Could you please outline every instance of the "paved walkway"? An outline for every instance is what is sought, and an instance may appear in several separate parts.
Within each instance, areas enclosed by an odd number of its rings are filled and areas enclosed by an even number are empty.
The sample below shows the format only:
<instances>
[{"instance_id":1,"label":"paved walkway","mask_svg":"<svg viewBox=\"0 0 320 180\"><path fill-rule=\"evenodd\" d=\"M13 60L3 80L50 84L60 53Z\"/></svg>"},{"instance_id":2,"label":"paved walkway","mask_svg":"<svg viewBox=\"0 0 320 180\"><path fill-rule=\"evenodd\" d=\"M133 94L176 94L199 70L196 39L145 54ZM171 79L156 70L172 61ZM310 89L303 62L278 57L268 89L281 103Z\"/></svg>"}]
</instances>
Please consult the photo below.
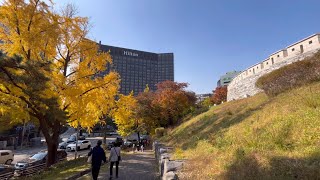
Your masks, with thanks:
<instances>
[{"instance_id":1,"label":"paved walkway","mask_svg":"<svg viewBox=\"0 0 320 180\"><path fill-rule=\"evenodd\" d=\"M153 152L148 150L144 152L137 152L133 154L132 152L126 153L127 154L122 154L122 160L119 165L119 178L116 180L155 180L159 179L156 172L157 172L156 164ZM100 170L99 178L97 179L104 180L105 180L109 178L109 165L111 164L107 163L109 164L104 165ZM78 179L79 180L92 180L91 173L88 174ZM115 177L115 167L113 173Z\"/></svg>"}]
</instances>

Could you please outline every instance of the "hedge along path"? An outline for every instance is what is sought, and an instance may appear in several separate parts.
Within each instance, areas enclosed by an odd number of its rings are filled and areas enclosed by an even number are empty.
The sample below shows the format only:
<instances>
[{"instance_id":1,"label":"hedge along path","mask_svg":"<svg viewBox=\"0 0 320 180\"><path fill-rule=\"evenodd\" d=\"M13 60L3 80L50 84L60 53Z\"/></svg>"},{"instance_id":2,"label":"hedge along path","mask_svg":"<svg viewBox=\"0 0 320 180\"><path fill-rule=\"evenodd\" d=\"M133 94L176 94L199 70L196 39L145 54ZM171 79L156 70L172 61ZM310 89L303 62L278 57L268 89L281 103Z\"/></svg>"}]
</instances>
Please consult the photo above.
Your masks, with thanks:
<instances>
[{"instance_id":1,"label":"hedge along path","mask_svg":"<svg viewBox=\"0 0 320 180\"><path fill-rule=\"evenodd\" d=\"M144 152L139 152L131 153L133 152L126 153L122 156L122 160L119 165L119 176L118 180L152 180L157 179L159 175L157 171L156 162L155 157L154 159L154 154L151 150L147 150ZM98 179L108 179L109 177L109 169L110 163L107 163L101 167ZM79 180L90 180L92 179L91 172L90 173L77 179ZM115 177L115 168L114 166L113 173L113 177Z\"/></svg>"}]
</instances>

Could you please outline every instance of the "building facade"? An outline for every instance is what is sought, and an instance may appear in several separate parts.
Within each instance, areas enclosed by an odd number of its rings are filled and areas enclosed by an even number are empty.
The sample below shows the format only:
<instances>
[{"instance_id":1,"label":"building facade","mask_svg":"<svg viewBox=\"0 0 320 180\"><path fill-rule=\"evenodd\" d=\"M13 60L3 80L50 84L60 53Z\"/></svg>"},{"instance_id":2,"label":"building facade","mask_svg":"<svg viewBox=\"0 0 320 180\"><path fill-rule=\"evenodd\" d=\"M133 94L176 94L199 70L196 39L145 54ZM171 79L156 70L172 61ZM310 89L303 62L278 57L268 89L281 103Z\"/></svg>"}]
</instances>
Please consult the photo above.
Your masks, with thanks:
<instances>
[{"instance_id":1,"label":"building facade","mask_svg":"<svg viewBox=\"0 0 320 180\"><path fill-rule=\"evenodd\" d=\"M214 94L208 93L206 94L196 94L197 101L195 102L198 103L199 103L203 101L207 98L209 98Z\"/></svg>"},{"instance_id":2,"label":"building facade","mask_svg":"<svg viewBox=\"0 0 320 180\"><path fill-rule=\"evenodd\" d=\"M217 81L217 87L228 86L233 79L235 77L240 73L242 72L240 71L230 71L232 72L228 72L224 75L219 77L221 78Z\"/></svg>"},{"instance_id":3,"label":"building facade","mask_svg":"<svg viewBox=\"0 0 320 180\"><path fill-rule=\"evenodd\" d=\"M120 74L121 78L120 91L121 94L128 94L132 91L136 95L144 90L147 84L151 90L156 91L156 84L166 80L174 81L174 53L154 53L124 48L111 46L107 45L102 45L100 42L100 49L105 52L110 52L113 62L111 68Z\"/></svg>"}]
</instances>

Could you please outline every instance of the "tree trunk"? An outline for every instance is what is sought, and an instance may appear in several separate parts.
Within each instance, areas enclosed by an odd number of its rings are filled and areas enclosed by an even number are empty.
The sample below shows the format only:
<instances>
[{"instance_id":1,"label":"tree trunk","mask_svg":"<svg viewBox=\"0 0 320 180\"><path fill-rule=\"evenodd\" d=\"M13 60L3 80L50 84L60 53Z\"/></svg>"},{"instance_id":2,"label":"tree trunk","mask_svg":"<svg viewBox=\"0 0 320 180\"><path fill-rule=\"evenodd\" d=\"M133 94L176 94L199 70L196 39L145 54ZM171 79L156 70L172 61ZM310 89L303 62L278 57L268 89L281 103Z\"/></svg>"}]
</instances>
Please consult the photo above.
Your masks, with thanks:
<instances>
[{"instance_id":1,"label":"tree trunk","mask_svg":"<svg viewBox=\"0 0 320 180\"><path fill-rule=\"evenodd\" d=\"M54 164L55 163L56 163L57 154L57 150L58 144L56 142L52 141L47 141L47 148L48 152L47 167L48 167Z\"/></svg>"},{"instance_id":2,"label":"tree trunk","mask_svg":"<svg viewBox=\"0 0 320 180\"><path fill-rule=\"evenodd\" d=\"M48 153L47 166L48 167L52 165L57 162L57 153L58 143L60 131L61 126L59 121L55 120L51 125L51 126L48 125L48 121L45 120L47 119L42 118L40 119L39 117L39 119L41 130L46 140Z\"/></svg>"}]
</instances>

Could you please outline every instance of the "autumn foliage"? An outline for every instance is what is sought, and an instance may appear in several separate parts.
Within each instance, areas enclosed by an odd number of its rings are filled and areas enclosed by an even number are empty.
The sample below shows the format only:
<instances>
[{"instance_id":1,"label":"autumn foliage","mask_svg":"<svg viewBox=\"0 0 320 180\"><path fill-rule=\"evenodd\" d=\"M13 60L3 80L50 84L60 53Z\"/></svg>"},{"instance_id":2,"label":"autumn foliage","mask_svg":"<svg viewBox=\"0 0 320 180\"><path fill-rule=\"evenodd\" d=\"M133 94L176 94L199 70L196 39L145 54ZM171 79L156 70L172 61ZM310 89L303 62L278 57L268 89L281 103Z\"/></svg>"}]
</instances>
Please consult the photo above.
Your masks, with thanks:
<instances>
[{"instance_id":1,"label":"autumn foliage","mask_svg":"<svg viewBox=\"0 0 320 180\"><path fill-rule=\"evenodd\" d=\"M118 128L118 132L123 136L127 136L136 131L139 126L139 119L136 114L137 102L137 101L133 96L133 92L128 95L123 95L121 94L119 98L116 102L116 107L112 112L112 114L114 118L115 123L116 123Z\"/></svg>"},{"instance_id":2,"label":"autumn foliage","mask_svg":"<svg viewBox=\"0 0 320 180\"><path fill-rule=\"evenodd\" d=\"M222 102L226 102L227 98L227 86L223 86L221 87L217 87L214 92L213 96L211 98L212 103L215 104L221 104Z\"/></svg>"},{"instance_id":3,"label":"autumn foliage","mask_svg":"<svg viewBox=\"0 0 320 180\"><path fill-rule=\"evenodd\" d=\"M113 118L121 134L126 135L132 132L150 131L159 126L165 127L174 125L188 112L195 102L195 94L185 90L188 84L167 81L157 84L157 92L151 92L147 89L137 97L130 95L118 95L120 78L118 74L112 71L105 73L112 60L110 54L99 51L98 44L88 39L89 27L88 18L77 16L75 7L69 4L59 12L54 11L52 1L34 0L5 0L0 7L0 36L1 42L0 49L3 53L0 58L0 122L19 123L23 119L38 124L46 140L48 148L48 165L55 163L56 159L60 129L68 124L74 127L90 128L103 121L103 117Z\"/></svg>"},{"instance_id":4,"label":"autumn foliage","mask_svg":"<svg viewBox=\"0 0 320 180\"><path fill-rule=\"evenodd\" d=\"M152 131L157 127L166 127L174 125L186 114L189 112L191 107L195 104L196 99L194 93L185 90L189 84L185 83L179 83L171 81L165 81L157 84L157 90L154 92L147 90L137 96L138 106L137 111L137 115L144 121L145 127L148 131Z\"/></svg>"},{"instance_id":5,"label":"autumn foliage","mask_svg":"<svg viewBox=\"0 0 320 180\"><path fill-rule=\"evenodd\" d=\"M0 110L3 114L10 111L17 113L9 118L5 116L0 116L0 120L6 120L10 123L23 119L34 120L39 125L48 145L48 165L54 164L56 157L56 152L60 130L63 125L69 124L75 127L81 126L89 129L99 121L101 116L109 112L115 105L115 97L118 93L120 79L117 73L111 72L104 76L100 76L112 62L110 54L99 51L99 46L94 42L87 39L89 28L88 18L76 16L76 9L71 5L67 5L59 14L53 10L53 4L46 4L47 1L37 0L26 1L22 0L5 0L0 7L0 37L1 41L0 50L6 55L1 57L0 70L0 95L1 99Z\"/></svg>"}]
</instances>

